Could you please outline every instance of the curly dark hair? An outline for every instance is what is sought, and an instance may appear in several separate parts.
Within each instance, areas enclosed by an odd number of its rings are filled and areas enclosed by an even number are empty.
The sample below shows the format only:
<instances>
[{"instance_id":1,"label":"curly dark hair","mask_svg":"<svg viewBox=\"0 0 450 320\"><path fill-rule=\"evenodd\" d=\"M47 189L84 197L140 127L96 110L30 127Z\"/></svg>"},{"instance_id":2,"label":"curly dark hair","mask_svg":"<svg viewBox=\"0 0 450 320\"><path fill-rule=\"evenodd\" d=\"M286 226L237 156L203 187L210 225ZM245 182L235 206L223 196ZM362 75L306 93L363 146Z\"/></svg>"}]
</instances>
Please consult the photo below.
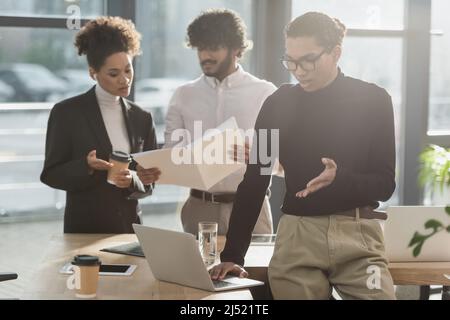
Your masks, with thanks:
<instances>
[{"instance_id":1,"label":"curly dark hair","mask_svg":"<svg viewBox=\"0 0 450 320\"><path fill-rule=\"evenodd\" d=\"M220 47L224 47L230 49L240 49L239 57L242 56L249 45L246 36L246 25L236 12L226 9L210 9L205 11L204 11L196 18L191 23L188 27L187 32L187 45L192 48L205 49L216 49Z\"/></svg>"},{"instance_id":2,"label":"curly dark hair","mask_svg":"<svg viewBox=\"0 0 450 320\"><path fill-rule=\"evenodd\" d=\"M140 55L140 46L141 34L136 29L132 21L117 17L100 17L88 22L78 33L75 40L75 45L78 49L78 55L87 55L88 65L97 71L103 66L106 59L111 55L120 52L125 52L133 56Z\"/></svg>"},{"instance_id":3,"label":"curly dark hair","mask_svg":"<svg viewBox=\"0 0 450 320\"><path fill-rule=\"evenodd\" d=\"M332 18L324 13L316 12L308 12L298 17L286 26L285 33L286 37L293 38L307 36L311 36L315 38L318 44L331 51L336 45L342 45L342 43L346 33L346 28L344 24L336 18Z\"/></svg>"}]
</instances>

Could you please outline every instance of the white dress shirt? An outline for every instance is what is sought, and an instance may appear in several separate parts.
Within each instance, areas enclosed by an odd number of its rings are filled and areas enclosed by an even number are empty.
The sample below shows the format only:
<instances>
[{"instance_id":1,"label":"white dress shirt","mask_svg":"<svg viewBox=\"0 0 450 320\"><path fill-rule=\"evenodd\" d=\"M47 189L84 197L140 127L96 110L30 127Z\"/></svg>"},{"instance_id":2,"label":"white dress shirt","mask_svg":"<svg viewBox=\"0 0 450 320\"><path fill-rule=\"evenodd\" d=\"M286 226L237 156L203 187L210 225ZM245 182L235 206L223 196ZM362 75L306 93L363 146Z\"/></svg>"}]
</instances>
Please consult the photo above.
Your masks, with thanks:
<instances>
[{"instance_id":1,"label":"white dress shirt","mask_svg":"<svg viewBox=\"0 0 450 320\"><path fill-rule=\"evenodd\" d=\"M129 154L131 150L128 134L120 100L120 97L112 95L106 91L98 84L97 84L95 89L97 100L99 104L102 116L107 132L109 138L112 145L113 151L121 151Z\"/></svg>"},{"instance_id":2,"label":"white dress shirt","mask_svg":"<svg viewBox=\"0 0 450 320\"><path fill-rule=\"evenodd\" d=\"M231 117L235 117L239 128L245 130L253 129L260 110L265 99L277 89L272 83L259 79L245 71L239 65L237 70L221 82L215 78L203 75L197 79L178 88L175 92L170 102L166 118L165 147L171 147L178 145L179 141L172 141L172 132L177 129L185 129L190 133L191 143L194 139L194 121L202 121L203 135L206 130L216 128ZM235 192L245 173L245 168L226 178L207 191L216 193L225 192Z\"/></svg>"}]
</instances>

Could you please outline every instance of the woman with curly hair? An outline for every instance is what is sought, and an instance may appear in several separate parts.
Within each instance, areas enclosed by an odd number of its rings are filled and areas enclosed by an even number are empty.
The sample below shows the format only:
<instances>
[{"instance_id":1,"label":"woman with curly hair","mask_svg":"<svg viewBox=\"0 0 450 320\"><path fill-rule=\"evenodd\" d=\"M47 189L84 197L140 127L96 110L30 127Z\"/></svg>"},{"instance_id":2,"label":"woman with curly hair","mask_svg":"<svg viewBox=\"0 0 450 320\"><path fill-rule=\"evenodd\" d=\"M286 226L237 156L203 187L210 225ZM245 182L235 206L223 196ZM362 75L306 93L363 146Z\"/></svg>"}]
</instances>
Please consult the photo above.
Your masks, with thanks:
<instances>
[{"instance_id":1,"label":"woman with curly hair","mask_svg":"<svg viewBox=\"0 0 450 320\"><path fill-rule=\"evenodd\" d=\"M87 23L76 36L75 45L80 55L86 55L89 66L89 74L97 83L92 89L85 93L56 104L50 113L47 132L45 161L41 181L51 187L66 191L66 204L64 220L64 233L133 233L132 223L141 223L141 213L137 199L150 195L152 191L152 185L158 178L160 173L157 169L149 170L145 186L134 170L137 166L135 162L130 163L129 170L122 170L107 181L108 170L114 165L109 162L113 150L128 154L156 149L157 145L152 115L125 98L129 96L134 74L132 59L140 53L140 36L132 22L118 17L101 17Z\"/></svg>"}]
</instances>

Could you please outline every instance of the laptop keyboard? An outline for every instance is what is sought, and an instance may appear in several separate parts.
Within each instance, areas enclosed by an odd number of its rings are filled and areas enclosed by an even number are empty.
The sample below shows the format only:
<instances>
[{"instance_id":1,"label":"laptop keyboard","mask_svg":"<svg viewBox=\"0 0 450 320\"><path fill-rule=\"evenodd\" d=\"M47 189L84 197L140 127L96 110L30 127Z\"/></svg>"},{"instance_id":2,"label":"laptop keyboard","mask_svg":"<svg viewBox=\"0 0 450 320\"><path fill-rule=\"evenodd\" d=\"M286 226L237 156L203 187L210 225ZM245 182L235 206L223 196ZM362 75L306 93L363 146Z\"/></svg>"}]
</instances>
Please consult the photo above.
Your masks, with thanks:
<instances>
[{"instance_id":1,"label":"laptop keyboard","mask_svg":"<svg viewBox=\"0 0 450 320\"><path fill-rule=\"evenodd\" d=\"M235 286L235 284L229 282L218 280L212 280L213 284L214 287L217 288L223 288L231 286Z\"/></svg>"},{"instance_id":2,"label":"laptop keyboard","mask_svg":"<svg viewBox=\"0 0 450 320\"><path fill-rule=\"evenodd\" d=\"M223 280L212 280L214 288L223 288L232 286L236 286L238 284L231 282L225 280L236 278L235 277L235 276L230 275L226 275Z\"/></svg>"}]
</instances>

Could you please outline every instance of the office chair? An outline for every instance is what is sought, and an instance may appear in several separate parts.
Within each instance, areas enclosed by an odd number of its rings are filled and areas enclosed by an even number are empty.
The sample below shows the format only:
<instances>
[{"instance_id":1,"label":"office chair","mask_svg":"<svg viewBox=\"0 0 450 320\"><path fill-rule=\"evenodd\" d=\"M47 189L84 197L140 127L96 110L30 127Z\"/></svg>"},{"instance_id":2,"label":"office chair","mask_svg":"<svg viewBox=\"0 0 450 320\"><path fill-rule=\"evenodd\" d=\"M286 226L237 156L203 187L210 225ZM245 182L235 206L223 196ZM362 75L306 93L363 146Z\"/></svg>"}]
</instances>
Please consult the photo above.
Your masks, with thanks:
<instances>
[{"instance_id":1,"label":"office chair","mask_svg":"<svg viewBox=\"0 0 450 320\"><path fill-rule=\"evenodd\" d=\"M14 280L18 278L18 275L14 273L0 273L0 282L8 281L10 280Z\"/></svg>"}]
</instances>

